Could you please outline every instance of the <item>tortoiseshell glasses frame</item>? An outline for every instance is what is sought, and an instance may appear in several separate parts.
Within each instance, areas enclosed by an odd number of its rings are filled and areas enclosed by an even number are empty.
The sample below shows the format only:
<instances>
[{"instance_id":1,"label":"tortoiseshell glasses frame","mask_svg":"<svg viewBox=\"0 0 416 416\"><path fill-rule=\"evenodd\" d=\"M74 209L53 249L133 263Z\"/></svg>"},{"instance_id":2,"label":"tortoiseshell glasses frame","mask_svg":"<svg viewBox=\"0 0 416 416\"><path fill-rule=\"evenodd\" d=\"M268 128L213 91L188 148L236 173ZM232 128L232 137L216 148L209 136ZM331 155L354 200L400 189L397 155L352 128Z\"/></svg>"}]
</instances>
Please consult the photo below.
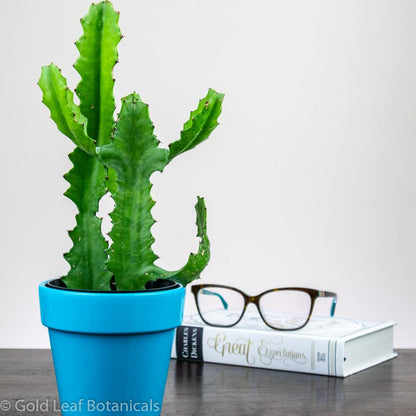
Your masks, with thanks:
<instances>
[{"instance_id":1,"label":"tortoiseshell glasses frame","mask_svg":"<svg viewBox=\"0 0 416 416\"><path fill-rule=\"evenodd\" d=\"M291 331L300 329L307 325L312 315L315 303L318 298L333 298L330 312L330 316L333 317L334 315L338 297L336 293L332 292L300 287L289 287L270 289L255 296L248 295L239 289L232 287L223 285L211 284L197 284L190 287L194 296L198 312L202 320L208 325L222 327L232 327L240 322L246 310L247 306L251 303L255 304L262 319L267 326L273 329L281 331ZM260 304L261 297L272 292L277 292L279 291L295 291L307 294L310 298L310 306L306 321L299 326L292 328L284 328L274 326L268 322L261 309ZM215 295L219 297L226 310L226 303L220 294L213 292L216 288L232 290L241 295L244 300L243 310L241 310L241 314L237 321L231 324L213 324L206 321L200 308L198 297L200 291L205 294Z\"/></svg>"}]
</instances>

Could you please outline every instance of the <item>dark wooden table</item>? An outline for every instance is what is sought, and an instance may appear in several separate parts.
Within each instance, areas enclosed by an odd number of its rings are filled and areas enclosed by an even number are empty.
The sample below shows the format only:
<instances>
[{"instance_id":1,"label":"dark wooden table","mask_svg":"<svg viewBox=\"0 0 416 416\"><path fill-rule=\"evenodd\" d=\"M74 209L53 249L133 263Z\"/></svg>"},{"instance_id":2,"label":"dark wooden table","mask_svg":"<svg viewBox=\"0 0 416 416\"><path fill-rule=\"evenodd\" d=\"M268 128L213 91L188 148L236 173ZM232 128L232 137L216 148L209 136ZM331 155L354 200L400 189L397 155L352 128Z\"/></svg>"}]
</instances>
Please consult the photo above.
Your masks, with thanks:
<instances>
[{"instance_id":1,"label":"dark wooden table","mask_svg":"<svg viewBox=\"0 0 416 416\"><path fill-rule=\"evenodd\" d=\"M397 358L344 379L304 374L222 365L192 363L172 360L165 395L162 416L198 416L219 415L234 416L255 415L292 416L304 415L335 416L341 415L356 416L416 416L416 350L399 350ZM60 413L54 410L52 403L57 401L57 393L50 350L0 350L0 416L56 415ZM22 412L15 409L16 400L23 400L27 403L49 403L47 411L37 410ZM11 410L1 410L2 406L7 407L10 401Z\"/></svg>"}]
</instances>

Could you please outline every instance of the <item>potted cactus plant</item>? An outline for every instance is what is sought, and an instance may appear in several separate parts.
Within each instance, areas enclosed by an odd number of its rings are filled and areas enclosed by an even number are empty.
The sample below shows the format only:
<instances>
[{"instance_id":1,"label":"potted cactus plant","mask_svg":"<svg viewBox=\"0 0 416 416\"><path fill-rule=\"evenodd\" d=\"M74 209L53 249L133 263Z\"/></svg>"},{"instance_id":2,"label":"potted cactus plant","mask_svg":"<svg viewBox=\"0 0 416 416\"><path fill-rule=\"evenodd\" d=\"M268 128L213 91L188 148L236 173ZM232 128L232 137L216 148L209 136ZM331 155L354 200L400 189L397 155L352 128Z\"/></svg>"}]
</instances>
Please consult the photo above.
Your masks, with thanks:
<instances>
[{"instance_id":1,"label":"potted cactus plant","mask_svg":"<svg viewBox=\"0 0 416 416\"><path fill-rule=\"evenodd\" d=\"M206 209L203 198L198 198L196 209L197 236L201 239L198 252L190 255L187 264L178 271L166 271L155 264L157 257L150 248L155 241L150 231L154 221L150 210L155 204L150 195L152 173L161 170L176 157L206 140L217 125L224 96L210 89L186 122L178 140L163 149L154 135L147 104L135 93L123 98L118 118L114 119L115 110L113 68L118 61L117 46L122 37L118 25L119 15L108 0L92 5L82 20L83 35L76 43L80 55L74 66L81 78L75 92L79 99L79 105L74 102L74 96L59 68L53 64L42 67L39 85L43 93L43 100L59 130L77 145L69 157L74 167L64 176L70 185L65 195L77 205L76 227L68 233L74 245L65 256L70 268L66 276L41 283L39 289L42 323L48 327L61 406L63 414L91 414L91 412L129 414L138 413L156 415L160 414L174 331L181 323L186 285L199 276L209 260L210 248L206 230ZM100 199L108 192L116 205L110 216L112 221L111 242L107 241L101 230L101 220L97 214Z\"/></svg>"}]
</instances>

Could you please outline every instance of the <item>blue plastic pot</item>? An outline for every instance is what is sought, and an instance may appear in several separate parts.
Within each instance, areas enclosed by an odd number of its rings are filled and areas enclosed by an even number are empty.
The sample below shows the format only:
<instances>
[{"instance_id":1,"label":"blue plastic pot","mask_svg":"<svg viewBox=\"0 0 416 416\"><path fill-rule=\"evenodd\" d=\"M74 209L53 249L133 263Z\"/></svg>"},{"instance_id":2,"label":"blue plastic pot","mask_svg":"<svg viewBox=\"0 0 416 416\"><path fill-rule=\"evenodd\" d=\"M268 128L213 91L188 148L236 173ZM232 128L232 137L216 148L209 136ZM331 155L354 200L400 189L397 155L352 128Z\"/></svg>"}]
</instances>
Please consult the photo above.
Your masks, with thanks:
<instances>
[{"instance_id":1,"label":"blue plastic pot","mask_svg":"<svg viewBox=\"0 0 416 416\"><path fill-rule=\"evenodd\" d=\"M185 289L180 285L167 289L156 289L137 292L98 292L63 289L48 286L48 282L42 282L39 287L39 292L42 323L48 328L62 413L64 415L160 415L168 370L175 328L181 324L183 315Z\"/></svg>"}]
</instances>

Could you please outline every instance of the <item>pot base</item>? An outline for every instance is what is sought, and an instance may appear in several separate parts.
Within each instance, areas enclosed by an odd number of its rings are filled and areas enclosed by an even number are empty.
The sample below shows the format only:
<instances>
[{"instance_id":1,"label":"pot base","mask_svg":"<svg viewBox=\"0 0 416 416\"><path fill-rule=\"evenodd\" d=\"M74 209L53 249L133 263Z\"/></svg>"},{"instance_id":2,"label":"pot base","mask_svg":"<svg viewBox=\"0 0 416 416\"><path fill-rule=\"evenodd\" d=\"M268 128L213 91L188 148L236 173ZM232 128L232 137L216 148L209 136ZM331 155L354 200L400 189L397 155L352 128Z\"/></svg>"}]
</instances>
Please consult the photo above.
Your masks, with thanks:
<instances>
[{"instance_id":1,"label":"pot base","mask_svg":"<svg viewBox=\"0 0 416 416\"><path fill-rule=\"evenodd\" d=\"M84 415L135 415L140 414L157 416L161 411L165 384L169 367L171 348L174 335L174 330L145 334L111 335L91 335L71 333L50 329L49 333L62 412L63 416Z\"/></svg>"}]
</instances>

